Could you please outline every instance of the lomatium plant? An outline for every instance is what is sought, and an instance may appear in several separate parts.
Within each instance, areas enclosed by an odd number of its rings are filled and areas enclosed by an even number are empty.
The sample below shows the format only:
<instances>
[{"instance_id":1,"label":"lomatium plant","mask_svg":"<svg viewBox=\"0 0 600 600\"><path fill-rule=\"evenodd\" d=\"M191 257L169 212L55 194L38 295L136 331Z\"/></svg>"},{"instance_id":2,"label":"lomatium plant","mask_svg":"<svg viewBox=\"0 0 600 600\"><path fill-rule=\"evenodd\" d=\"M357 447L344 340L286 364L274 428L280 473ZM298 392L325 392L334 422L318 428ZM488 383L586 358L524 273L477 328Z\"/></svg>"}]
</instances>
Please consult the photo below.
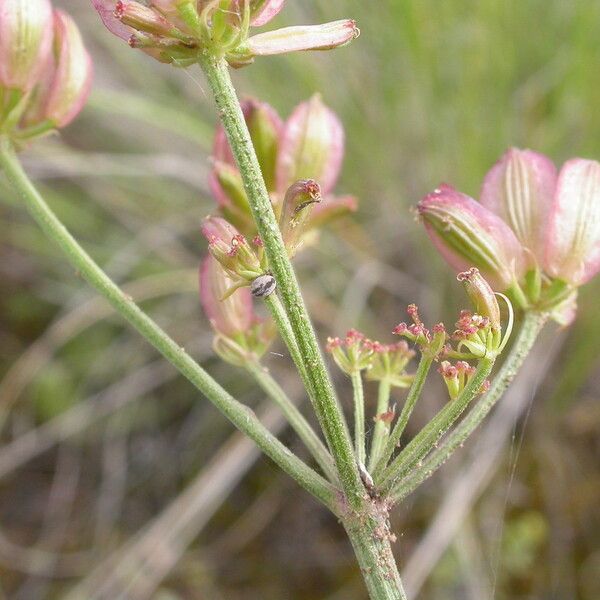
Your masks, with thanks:
<instances>
[{"instance_id":1,"label":"lomatium plant","mask_svg":"<svg viewBox=\"0 0 600 600\"><path fill-rule=\"evenodd\" d=\"M209 246L200 270L200 301L214 331L214 351L223 361L248 372L279 407L314 459L314 465L303 461L272 435L251 410L236 400L109 279L65 228L22 170L17 154L37 139L67 125L83 107L90 86L92 65L73 20L43 0L0 0L0 167L44 232L61 248L72 265L131 325L286 473L336 515L349 536L371 598L379 600L406 598L391 547L395 537L388 520L390 509L408 495L466 441L507 388L548 319L566 326L575 318L577 289L600 270L600 163L579 158L568 161L558 173L549 158L528 150L510 149L485 177L479 203L444 183L418 203L418 211L431 239L464 285L466 306L456 312L455 325L427 324L416 305L408 306L406 322L387 324L397 340L376 341L355 330L328 340L325 348L353 385L353 422L350 427L337 396L292 267L292 259L318 241L319 231L337 216L355 209L355 199L333 194L343 157L344 133L340 121L319 95L299 104L285 122L264 100L249 99L239 103L228 69L246 66L259 57L296 51L333 49L353 41L360 33L352 19L255 33L254 29L267 25L284 7L284 0L91 0L108 30L153 58L183 69L199 65L213 94L221 122L216 131L209 183L216 202L216 212L199 225ZM301 377L321 430L317 432L263 365L263 356L278 333ZM405 431L430 373L444 382L447 393L437 414L411 439ZM378 382L376 409L367 413L362 380ZM518 331L512 335L514 312Z\"/></svg>"}]
</instances>

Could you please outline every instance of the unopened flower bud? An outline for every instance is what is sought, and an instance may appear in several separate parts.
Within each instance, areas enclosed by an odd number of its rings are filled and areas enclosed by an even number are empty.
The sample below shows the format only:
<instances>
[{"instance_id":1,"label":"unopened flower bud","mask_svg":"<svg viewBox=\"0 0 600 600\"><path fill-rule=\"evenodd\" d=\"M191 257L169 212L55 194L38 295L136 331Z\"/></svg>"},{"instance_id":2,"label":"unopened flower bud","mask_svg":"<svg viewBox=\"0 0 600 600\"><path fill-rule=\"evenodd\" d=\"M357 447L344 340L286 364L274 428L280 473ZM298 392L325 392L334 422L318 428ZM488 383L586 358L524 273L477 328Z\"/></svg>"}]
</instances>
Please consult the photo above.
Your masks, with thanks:
<instances>
[{"instance_id":1,"label":"unopened flower bud","mask_svg":"<svg viewBox=\"0 0 600 600\"><path fill-rule=\"evenodd\" d=\"M313 180L300 180L292 185L287 191L283 203L280 219L280 228L285 246L291 259L294 256L301 242L301 238L311 214L312 208L316 203L320 203L322 199L319 185Z\"/></svg>"},{"instance_id":2,"label":"unopened flower bud","mask_svg":"<svg viewBox=\"0 0 600 600\"><path fill-rule=\"evenodd\" d=\"M511 228L528 253L528 260L542 266L544 251L544 237L556 185L557 173L554 164L546 156L532 151L510 148L487 174L483 183L480 200L484 206L502 218Z\"/></svg>"},{"instance_id":3,"label":"unopened flower bud","mask_svg":"<svg viewBox=\"0 0 600 600\"><path fill-rule=\"evenodd\" d=\"M319 50L328 50L348 44L358 36L360 32L356 25L355 21L346 19L314 26L293 26L255 35L249 38L241 50L241 55L245 54L249 57L282 54L296 51Z\"/></svg>"},{"instance_id":4,"label":"unopened flower bud","mask_svg":"<svg viewBox=\"0 0 600 600\"><path fill-rule=\"evenodd\" d=\"M50 51L52 36L52 8L49 0L0 0L0 87L26 92L32 89L37 82L43 70Z\"/></svg>"},{"instance_id":5,"label":"unopened flower bud","mask_svg":"<svg viewBox=\"0 0 600 600\"><path fill-rule=\"evenodd\" d=\"M464 361L458 361L454 365L448 361L441 361L438 371L442 376L446 385L451 400L456 400L463 390L468 382L475 373L475 368Z\"/></svg>"},{"instance_id":6,"label":"unopened flower bud","mask_svg":"<svg viewBox=\"0 0 600 600\"><path fill-rule=\"evenodd\" d=\"M600 271L600 163L591 160L573 159L564 164L560 172L546 240L545 269L551 276L565 281L574 286L581 286Z\"/></svg>"},{"instance_id":7,"label":"unopened flower bud","mask_svg":"<svg viewBox=\"0 0 600 600\"><path fill-rule=\"evenodd\" d=\"M49 86L46 90L41 82L40 105L43 113L38 116L39 120L49 120L56 127L61 128L70 123L82 109L90 92L93 73L92 61L83 43L79 29L71 17L62 11L56 10L54 14L54 39L52 61L48 64Z\"/></svg>"},{"instance_id":8,"label":"unopened flower bud","mask_svg":"<svg viewBox=\"0 0 600 600\"><path fill-rule=\"evenodd\" d=\"M232 283L221 266L211 255L202 262L200 269L200 297L202 306L215 332L213 347L216 354L225 361L236 366L246 366L249 362L253 362L265 352L274 338L275 333L271 322L260 321L254 313L251 294L248 287L240 288L231 293Z\"/></svg>"},{"instance_id":9,"label":"unopened flower bud","mask_svg":"<svg viewBox=\"0 0 600 600\"><path fill-rule=\"evenodd\" d=\"M500 311L496 295L489 285L476 268L472 268L467 271L457 274L457 280L462 282L469 297L474 307L476 313L489 319L491 326L499 330L501 326Z\"/></svg>"},{"instance_id":10,"label":"unopened flower bud","mask_svg":"<svg viewBox=\"0 0 600 600\"><path fill-rule=\"evenodd\" d=\"M277 171L277 185L279 189L285 189L295 181L302 179L313 179L320 183L322 195L327 195L333 188L338 177L344 150L344 133L342 125L336 115L325 105L318 94L296 108L286 123L281 143Z\"/></svg>"},{"instance_id":11,"label":"unopened flower bud","mask_svg":"<svg viewBox=\"0 0 600 600\"><path fill-rule=\"evenodd\" d=\"M441 185L438 189L424 198L418 205L418 210L424 222L427 232L441 254L454 269L460 272L472 266L477 266L494 287L505 291L523 276L524 270L523 248L508 225L499 217L474 200L447 185Z\"/></svg>"},{"instance_id":12,"label":"unopened flower bud","mask_svg":"<svg viewBox=\"0 0 600 600\"><path fill-rule=\"evenodd\" d=\"M209 244L209 251L220 264L227 274L234 281L234 287L249 286L262 272L260 261L246 239L229 223L225 219L218 217L207 217L204 221L201 229Z\"/></svg>"},{"instance_id":13,"label":"unopened flower bud","mask_svg":"<svg viewBox=\"0 0 600 600\"><path fill-rule=\"evenodd\" d=\"M212 326L217 332L233 339L239 334L248 331L253 324L254 316L250 291L248 287L240 288L223 300L233 282L229 279L220 265L212 256L208 256L202 262L199 275L200 289L200 298L202 307Z\"/></svg>"}]
</instances>

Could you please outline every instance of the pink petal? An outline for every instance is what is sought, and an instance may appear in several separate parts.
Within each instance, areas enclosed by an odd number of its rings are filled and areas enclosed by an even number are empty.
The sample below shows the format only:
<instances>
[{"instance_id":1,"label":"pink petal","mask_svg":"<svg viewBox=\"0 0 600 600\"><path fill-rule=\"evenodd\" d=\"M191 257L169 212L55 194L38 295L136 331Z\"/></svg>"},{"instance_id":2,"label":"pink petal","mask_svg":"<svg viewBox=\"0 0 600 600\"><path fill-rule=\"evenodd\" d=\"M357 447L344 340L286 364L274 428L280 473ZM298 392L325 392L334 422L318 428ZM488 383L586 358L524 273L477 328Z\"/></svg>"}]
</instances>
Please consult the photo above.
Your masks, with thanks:
<instances>
[{"instance_id":1,"label":"pink petal","mask_svg":"<svg viewBox=\"0 0 600 600\"><path fill-rule=\"evenodd\" d=\"M0 85L9 88L28 91L34 87L42 72L51 51L52 35L52 8L49 0L1 0L0 5Z\"/></svg>"},{"instance_id":2,"label":"pink petal","mask_svg":"<svg viewBox=\"0 0 600 600\"><path fill-rule=\"evenodd\" d=\"M556 187L557 171L551 160L543 155L532 151L510 148L487 174L483 184L480 199L482 204L494 212L510 225L519 240L537 259L538 264L543 264L545 234Z\"/></svg>"},{"instance_id":3,"label":"pink petal","mask_svg":"<svg viewBox=\"0 0 600 600\"><path fill-rule=\"evenodd\" d=\"M335 185L340 171L344 153L344 132L342 124L334 112L324 105L319 95L315 95L311 100L298 105L286 123L280 147L277 169L277 190L283 193L295 181L301 179L315 179L320 185L324 195L329 194Z\"/></svg>"},{"instance_id":4,"label":"pink petal","mask_svg":"<svg viewBox=\"0 0 600 600\"><path fill-rule=\"evenodd\" d=\"M359 35L359 31L353 20L342 20L320 25L287 27L256 35L249 38L245 46L251 56L272 55L298 51L317 50L327 50L347 44Z\"/></svg>"},{"instance_id":5,"label":"pink petal","mask_svg":"<svg viewBox=\"0 0 600 600\"><path fill-rule=\"evenodd\" d=\"M212 256L208 256L202 261L199 274L200 298L202 307L213 328L218 332L229 337L233 337L237 334L249 330L253 324L254 317L251 293L248 287L239 288L225 300L221 300L233 283L225 274L218 262Z\"/></svg>"},{"instance_id":6,"label":"pink petal","mask_svg":"<svg viewBox=\"0 0 600 600\"><path fill-rule=\"evenodd\" d=\"M251 4L251 13L252 11L251 25L255 27L259 27L264 25L273 19L283 8L285 0L257 0Z\"/></svg>"},{"instance_id":7,"label":"pink petal","mask_svg":"<svg viewBox=\"0 0 600 600\"><path fill-rule=\"evenodd\" d=\"M93 6L100 16L104 24L109 31L118 37L128 42L133 33L133 29L125 25L118 19L114 15L117 2L116 0L92 0Z\"/></svg>"},{"instance_id":8,"label":"pink petal","mask_svg":"<svg viewBox=\"0 0 600 600\"><path fill-rule=\"evenodd\" d=\"M546 246L546 271L554 277L560 278L577 286L587 282L600 270L600 162L576 158L565 163L559 174L556 195L549 225Z\"/></svg>"},{"instance_id":9,"label":"pink petal","mask_svg":"<svg viewBox=\"0 0 600 600\"><path fill-rule=\"evenodd\" d=\"M442 256L458 272L465 271L474 266L478 268L495 289L505 290L523 275L524 268L523 249L513 232L503 220L471 198L444 184L419 202L418 209L424 221L427 232Z\"/></svg>"},{"instance_id":10,"label":"pink petal","mask_svg":"<svg viewBox=\"0 0 600 600\"><path fill-rule=\"evenodd\" d=\"M62 11L55 10L54 15L55 31L56 69L44 111L46 117L54 122L57 127L64 127L74 119L81 110L88 98L91 87L93 75L93 67L91 58L84 45L79 30L71 17Z\"/></svg>"},{"instance_id":11,"label":"pink petal","mask_svg":"<svg viewBox=\"0 0 600 600\"><path fill-rule=\"evenodd\" d=\"M233 238L239 234L236 228L231 225L228 221L220 217L214 216L209 216L204 219L201 228L201 232L209 242L214 238L225 241L226 243L230 243Z\"/></svg>"}]
</instances>

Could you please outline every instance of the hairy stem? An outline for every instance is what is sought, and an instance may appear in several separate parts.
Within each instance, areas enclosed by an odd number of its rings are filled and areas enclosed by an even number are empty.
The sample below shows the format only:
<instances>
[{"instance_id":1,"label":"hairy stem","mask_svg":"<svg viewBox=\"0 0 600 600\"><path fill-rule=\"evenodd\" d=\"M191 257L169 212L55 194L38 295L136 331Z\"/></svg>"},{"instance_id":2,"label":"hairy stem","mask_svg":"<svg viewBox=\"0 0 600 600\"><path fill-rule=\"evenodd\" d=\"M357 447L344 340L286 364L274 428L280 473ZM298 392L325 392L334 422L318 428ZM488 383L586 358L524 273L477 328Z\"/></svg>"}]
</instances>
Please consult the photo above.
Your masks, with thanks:
<instances>
[{"instance_id":1,"label":"hairy stem","mask_svg":"<svg viewBox=\"0 0 600 600\"><path fill-rule=\"evenodd\" d=\"M495 359L481 358L475 372L459 396L444 407L411 441L386 469L381 486L388 491L404 476L426 456L479 393L485 381L491 372Z\"/></svg>"},{"instance_id":2,"label":"hairy stem","mask_svg":"<svg viewBox=\"0 0 600 600\"><path fill-rule=\"evenodd\" d=\"M433 451L422 464L406 477L393 489L391 497L396 502L400 501L413 491L447 461L450 457L468 438L480 424L508 387L521 367L533 346L540 332L548 318L546 314L531 311L526 313L520 333L502 367L494 379L489 390L472 408L458 426L454 429L441 446Z\"/></svg>"},{"instance_id":3,"label":"hairy stem","mask_svg":"<svg viewBox=\"0 0 600 600\"><path fill-rule=\"evenodd\" d=\"M29 212L47 236L59 246L74 269L99 293L154 347L222 412L238 429L247 435L277 464L303 487L334 511L337 490L318 474L292 453L260 423L253 411L236 400L211 377L174 341L116 285L75 240L56 216L33 185L22 168L9 139L0 138L0 165Z\"/></svg>"},{"instance_id":4,"label":"hairy stem","mask_svg":"<svg viewBox=\"0 0 600 600\"><path fill-rule=\"evenodd\" d=\"M410 389L399 417L389 437L381 455L372 472L374 478L376 482L380 479L382 474L394 452L398 446L402 435L406 427L417 401L421 395L429 371L433 362L433 358L426 354L422 354L421 358Z\"/></svg>"},{"instance_id":5,"label":"hairy stem","mask_svg":"<svg viewBox=\"0 0 600 600\"><path fill-rule=\"evenodd\" d=\"M199 62L213 93L222 123L242 178L259 234L263 242L270 269L276 281L279 293L288 316L306 369L310 385L308 391L320 424L334 458L344 492L352 507L359 510L365 502L365 493L353 453L351 439L307 311L300 290L297 280L286 251L245 120L225 60L208 54L201 57Z\"/></svg>"},{"instance_id":6,"label":"hairy stem","mask_svg":"<svg viewBox=\"0 0 600 600\"><path fill-rule=\"evenodd\" d=\"M335 482L338 478L332 458L327 449L319 438L310 424L280 386L269 373L267 369L257 362L251 362L246 366L248 370L260 386L281 410L292 427L329 479Z\"/></svg>"},{"instance_id":7,"label":"hairy stem","mask_svg":"<svg viewBox=\"0 0 600 600\"><path fill-rule=\"evenodd\" d=\"M354 417L354 435L355 451L357 459L360 463L364 465L366 461L365 419L365 410L364 391L361 371L354 371L351 376L353 391Z\"/></svg>"},{"instance_id":8,"label":"hairy stem","mask_svg":"<svg viewBox=\"0 0 600 600\"><path fill-rule=\"evenodd\" d=\"M391 543L395 540L395 536L390 532L386 504L372 499L367 513L358 518L342 520L360 566L371 600L407 600L406 596L391 547Z\"/></svg>"},{"instance_id":9,"label":"hairy stem","mask_svg":"<svg viewBox=\"0 0 600 600\"><path fill-rule=\"evenodd\" d=\"M378 389L378 399L375 418L376 418L369 459L368 467L368 471L372 472L378 462L389 434L389 424L379 417L389 410L389 403L391 391L391 385L389 379L385 378L380 381Z\"/></svg>"}]
</instances>

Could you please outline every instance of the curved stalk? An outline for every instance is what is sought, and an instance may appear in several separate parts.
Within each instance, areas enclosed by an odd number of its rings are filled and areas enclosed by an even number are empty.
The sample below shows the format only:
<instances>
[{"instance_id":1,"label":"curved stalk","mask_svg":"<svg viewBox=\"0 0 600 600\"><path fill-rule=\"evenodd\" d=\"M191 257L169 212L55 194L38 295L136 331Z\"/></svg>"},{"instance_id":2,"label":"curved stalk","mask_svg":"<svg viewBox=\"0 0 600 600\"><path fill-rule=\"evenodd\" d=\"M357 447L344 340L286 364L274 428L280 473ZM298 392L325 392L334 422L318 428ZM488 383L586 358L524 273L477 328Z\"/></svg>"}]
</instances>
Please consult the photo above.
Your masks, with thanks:
<instances>
[{"instance_id":1,"label":"curved stalk","mask_svg":"<svg viewBox=\"0 0 600 600\"><path fill-rule=\"evenodd\" d=\"M287 449L257 418L253 411L236 400L209 375L173 340L116 285L75 240L56 216L33 185L22 168L9 139L0 138L0 165L14 188L18 193L27 209L47 236L59 246L75 270L98 292L153 346L224 414L238 429L247 435L277 464L304 488L335 511L338 490Z\"/></svg>"},{"instance_id":2,"label":"curved stalk","mask_svg":"<svg viewBox=\"0 0 600 600\"><path fill-rule=\"evenodd\" d=\"M334 482L338 479L332 458L327 449L317 435L314 430L295 404L290 399L264 366L257 362L249 362L246 367L255 380L280 409L293 429L310 452L328 478Z\"/></svg>"},{"instance_id":3,"label":"curved stalk","mask_svg":"<svg viewBox=\"0 0 600 600\"><path fill-rule=\"evenodd\" d=\"M231 78L226 60L207 54L200 56L199 62L213 93L222 123L239 170L260 237L263 242L270 269L277 283L277 288L286 311L306 368L310 385L308 391L320 424L336 464L341 484L347 500L354 509L361 510L365 501L365 490L360 478L353 452L351 440L322 354L299 288L297 280L286 251L245 120Z\"/></svg>"},{"instance_id":4,"label":"curved stalk","mask_svg":"<svg viewBox=\"0 0 600 600\"><path fill-rule=\"evenodd\" d=\"M447 461L454 452L461 446L480 424L508 387L521 367L534 344L540 332L548 318L547 314L530 311L526 313L520 333L502 367L494 379L489 390L472 408L466 416L448 437L441 446L433 451L430 456L425 459L422 464L406 477L393 489L391 497L394 502L398 502L405 498Z\"/></svg>"}]
</instances>

